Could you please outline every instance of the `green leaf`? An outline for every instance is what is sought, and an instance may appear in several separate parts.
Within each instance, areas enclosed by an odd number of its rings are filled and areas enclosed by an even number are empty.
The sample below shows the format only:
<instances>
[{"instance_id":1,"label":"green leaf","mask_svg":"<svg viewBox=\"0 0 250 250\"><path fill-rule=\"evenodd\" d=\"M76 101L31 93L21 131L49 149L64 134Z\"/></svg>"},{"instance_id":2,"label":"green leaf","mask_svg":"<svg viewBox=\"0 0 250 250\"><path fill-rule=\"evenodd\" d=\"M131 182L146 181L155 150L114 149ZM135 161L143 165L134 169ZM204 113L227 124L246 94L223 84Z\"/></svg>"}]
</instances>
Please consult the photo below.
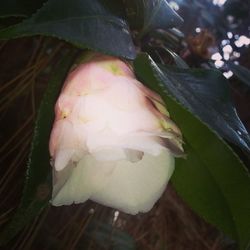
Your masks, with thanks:
<instances>
[{"instance_id":1,"label":"green leaf","mask_svg":"<svg viewBox=\"0 0 250 250\"><path fill-rule=\"evenodd\" d=\"M229 84L225 77L218 70L196 69L184 69L166 66L159 66L161 70L158 77L166 84L165 86L168 90L176 99L193 113L197 115L200 119L206 123L221 136L231 142L237 145L248 152L250 152L250 138L248 133L238 116L230 97Z\"/></svg>"},{"instance_id":2,"label":"green leaf","mask_svg":"<svg viewBox=\"0 0 250 250\"><path fill-rule=\"evenodd\" d=\"M170 49L166 47L163 48L171 55L174 60L176 65L180 68L184 69L188 69L190 67L187 64L180 56Z\"/></svg>"},{"instance_id":3,"label":"green leaf","mask_svg":"<svg viewBox=\"0 0 250 250\"><path fill-rule=\"evenodd\" d=\"M111 11L111 12L120 17L124 19L126 19L126 9L125 11L123 0L99 0L100 4L101 4Z\"/></svg>"},{"instance_id":4,"label":"green leaf","mask_svg":"<svg viewBox=\"0 0 250 250\"><path fill-rule=\"evenodd\" d=\"M248 86L250 87L250 70L246 68L243 66L234 64L233 62L227 62L227 65L230 70L244 83Z\"/></svg>"},{"instance_id":5,"label":"green leaf","mask_svg":"<svg viewBox=\"0 0 250 250\"><path fill-rule=\"evenodd\" d=\"M30 18L17 25L8 28L0 32L0 39L7 39L26 36L39 35L43 35L55 37L67 41L80 48L90 48L104 53L131 59L135 59L135 50L130 33L129 29L125 21L112 13L101 0L49 0L39 11Z\"/></svg>"},{"instance_id":6,"label":"green leaf","mask_svg":"<svg viewBox=\"0 0 250 250\"><path fill-rule=\"evenodd\" d=\"M136 1L132 0L125 0L125 5L127 6L129 19L131 24L137 28L142 29L142 35L156 29L167 29L171 28L175 26L180 26L184 20L171 8L166 0L140 0Z\"/></svg>"},{"instance_id":7,"label":"green leaf","mask_svg":"<svg viewBox=\"0 0 250 250\"><path fill-rule=\"evenodd\" d=\"M141 80L149 87L160 94L165 102L172 118L180 128L183 134L185 145L186 159L177 159L175 173L172 179L174 185L177 191L188 204L202 217L239 243L240 249L245 249L250 242L250 201L249 197L250 189L250 180L249 173L243 164L223 140L219 137L195 116L188 111L171 96L166 87L167 82L160 76L165 74L147 55L142 54L137 57L134 64L136 73Z\"/></svg>"},{"instance_id":8,"label":"green leaf","mask_svg":"<svg viewBox=\"0 0 250 250\"><path fill-rule=\"evenodd\" d=\"M48 147L48 142L54 118L54 107L56 99L58 95L67 72L72 64L75 56L71 53L63 58L56 68L48 84L48 86L40 106L35 126L29 159L27 167L27 171L25 185L22 198L21 203L15 214L0 236L0 245L4 244L10 240L27 224L38 215L39 215L44 208L48 205L51 194L51 172L50 159Z\"/></svg>"},{"instance_id":9,"label":"green leaf","mask_svg":"<svg viewBox=\"0 0 250 250\"><path fill-rule=\"evenodd\" d=\"M169 29L169 32L173 35L179 38L180 39L185 39L185 34L183 32L176 28L171 28L173 29Z\"/></svg>"},{"instance_id":10,"label":"green leaf","mask_svg":"<svg viewBox=\"0 0 250 250\"><path fill-rule=\"evenodd\" d=\"M0 16L1 18L14 16L15 17L26 17L28 16L41 7L43 2L45 2L45 0L35 0L37 1L29 0L9 0L5 1L2 1L0 11Z\"/></svg>"},{"instance_id":11,"label":"green leaf","mask_svg":"<svg viewBox=\"0 0 250 250\"><path fill-rule=\"evenodd\" d=\"M175 50L181 50L179 49L183 46L181 44L183 39L179 36L176 35L176 32L173 32L174 29L163 30L160 29L153 31L148 34L149 37L153 38L153 40L160 42L156 45L159 47L159 45L162 45L170 49ZM152 47L152 42L148 41L148 45L150 46L151 45Z\"/></svg>"},{"instance_id":12,"label":"green leaf","mask_svg":"<svg viewBox=\"0 0 250 250\"><path fill-rule=\"evenodd\" d=\"M162 29L166 29L181 25L183 21L183 19L171 8L166 0L145 0L147 1L143 1L144 8L144 24L143 31L144 33L148 31L161 28Z\"/></svg>"}]
</instances>

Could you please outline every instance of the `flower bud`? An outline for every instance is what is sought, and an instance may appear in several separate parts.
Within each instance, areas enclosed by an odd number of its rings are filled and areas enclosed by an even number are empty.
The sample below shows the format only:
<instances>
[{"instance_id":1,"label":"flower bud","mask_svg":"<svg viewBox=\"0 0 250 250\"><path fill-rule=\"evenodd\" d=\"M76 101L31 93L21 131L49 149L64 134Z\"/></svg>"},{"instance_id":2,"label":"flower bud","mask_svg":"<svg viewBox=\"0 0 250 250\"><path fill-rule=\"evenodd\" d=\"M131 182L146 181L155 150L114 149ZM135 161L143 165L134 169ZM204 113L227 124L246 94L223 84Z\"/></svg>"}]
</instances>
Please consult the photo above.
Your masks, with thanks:
<instances>
[{"instance_id":1,"label":"flower bud","mask_svg":"<svg viewBox=\"0 0 250 250\"><path fill-rule=\"evenodd\" d=\"M162 100L158 95L137 81L130 66L117 58L96 54L92 54L91 58L80 64L69 73L55 106L55 119L50 139L50 152L53 164L53 184L52 205L58 206L84 202L89 199L104 205L132 214L149 211L162 194L174 169L174 157L183 155L181 132L171 120Z\"/></svg>"}]
</instances>

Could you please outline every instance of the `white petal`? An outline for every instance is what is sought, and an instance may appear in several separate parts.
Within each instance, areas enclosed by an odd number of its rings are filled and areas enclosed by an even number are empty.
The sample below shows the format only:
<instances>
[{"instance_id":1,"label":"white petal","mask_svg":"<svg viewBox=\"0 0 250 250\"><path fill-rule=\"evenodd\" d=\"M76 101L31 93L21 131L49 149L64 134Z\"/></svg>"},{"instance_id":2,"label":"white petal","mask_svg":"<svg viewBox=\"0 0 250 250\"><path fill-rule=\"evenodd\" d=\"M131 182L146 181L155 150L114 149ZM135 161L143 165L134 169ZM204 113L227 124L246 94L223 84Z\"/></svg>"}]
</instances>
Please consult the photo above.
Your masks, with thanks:
<instances>
[{"instance_id":1,"label":"white petal","mask_svg":"<svg viewBox=\"0 0 250 250\"><path fill-rule=\"evenodd\" d=\"M101 162L96 160L93 156L89 155L85 155L79 163L75 166L69 165L61 171L54 171L54 179L56 180L54 184L52 198L52 205L56 206L65 205L69 205L73 203L80 203L86 201L91 196L93 192L97 192L105 186L109 176L112 172L114 168L114 162ZM64 181L60 180L64 178Z\"/></svg>"},{"instance_id":2,"label":"white petal","mask_svg":"<svg viewBox=\"0 0 250 250\"><path fill-rule=\"evenodd\" d=\"M131 162L136 162L140 160L142 160L144 153L144 152L136 150L130 149L125 149L124 151L126 155L128 160Z\"/></svg>"},{"instance_id":3,"label":"white petal","mask_svg":"<svg viewBox=\"0 0 250 250\"><path fill-rule=\"evenodd\" d=\"M124 150L120 148L111 148L105 147L104 149L96 151L93 151L92 154L98 161L115 161L128 158Z\"/></svg>"},{"instance_id":4,"label":"white petal","mask_svg":"<svg viewBox=\"0 0 250 250\"><path fill-rule=\"evenodd\" d=\"M143 156L142 160L135 163L133 163L126 161L122 161L118 162L114 170L107 181L107 185L98 192L96 192L89 198L104 205L109 206L130 214L136 214L139 212L145 212L149 211L160 197L165 189L168 181L171 176L174 169L174 159L171 154L164 150L159 156L154 156L146 154Z\"/></svg>"},{"instance_id":5,"label":"white petal","mask_svg":"<svg viewBox=\"0 0 250 250\"><path fill-rule=\"evenodd\" d=\"M116 208L127 213L134 214L141 212L145 212L149 211L162 194L173 171L174 167L174 159L165 149L160 155L156 156L145 154L141 160L134 163L125 160L116 162L103 162L96 160L92 155L87 155L80 161L76 167L69 166L62 171L55 172L55 179L60 181L60 183L54 183L52 204L56 206L67 205L74 203L80 203L85 201L91 199L104 205Z\"/></svg>"},{"instance_id":6,"label":"white petal","mask_svg":"<svg viewBox=\"0 0 250 250\"><path fill-rule=\"evenodd\" d=\"M104 130L95 132L89 132L87 138L86 144L89 151L91 153L103 150L106 148L128 149L140 151L148 153L154 155L158 155L164 147L162 146L159 138L152 136L152 134L149 135L141 132L135 133L131 133L120 135L109 129ZM120 159L124 159L123 157Z\"/></svg>"},{"instance_id":7,"label":"white petal","mask_svg":"<svg viewBox=\"0 0 250 250\"><path fill-rule=\"evenodd\" d=\"M142 135L139 133L131 133L130 135L124 136L119 145L127 149L131 149L144 152L155 156L159 155L164 148L161 144L159 140L159 138L151 136L146 136Z\"/></svg>"},{"instance_id":8,"label":"white petal","mask_svg":"<svg viewBox=\"0 0 250 250\"><path fill-rule=\"evenodd\" d=\"M59 150L55 157L54 168L55 166L56 171L59 171L65 168L68 164L75 152L75 150L73 149L63 149Z\"/></svg>"}]
</instances>

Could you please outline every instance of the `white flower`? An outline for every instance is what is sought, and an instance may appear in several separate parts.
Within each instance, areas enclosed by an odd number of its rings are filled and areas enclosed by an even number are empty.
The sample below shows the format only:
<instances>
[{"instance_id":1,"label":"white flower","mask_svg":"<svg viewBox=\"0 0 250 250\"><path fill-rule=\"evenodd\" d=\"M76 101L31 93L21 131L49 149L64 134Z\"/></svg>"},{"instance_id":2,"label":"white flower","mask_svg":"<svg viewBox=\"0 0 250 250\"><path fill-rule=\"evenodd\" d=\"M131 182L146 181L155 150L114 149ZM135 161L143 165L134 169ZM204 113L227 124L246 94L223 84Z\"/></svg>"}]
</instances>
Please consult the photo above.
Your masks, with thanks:
<instances>
[{"instance_id":1,"label":"white flower","mask_svg":"<svg viewBox=\"0 0 250 250\"><path fill-rule=\"evenodd\" d=\"M89 199L131 214L149 211L164 191L174 169L174 155L183 155L181 133L174 123L169 119L169 115L164 107L160 97L137 81L131 69L127 64L116 58L100 55L92 54L92 58L77 66L69 75L66 80L55 107L56 116L50 139L50 152L54 166L52 204L58 206L84 202Z\"/></svg>"}]
</instances>

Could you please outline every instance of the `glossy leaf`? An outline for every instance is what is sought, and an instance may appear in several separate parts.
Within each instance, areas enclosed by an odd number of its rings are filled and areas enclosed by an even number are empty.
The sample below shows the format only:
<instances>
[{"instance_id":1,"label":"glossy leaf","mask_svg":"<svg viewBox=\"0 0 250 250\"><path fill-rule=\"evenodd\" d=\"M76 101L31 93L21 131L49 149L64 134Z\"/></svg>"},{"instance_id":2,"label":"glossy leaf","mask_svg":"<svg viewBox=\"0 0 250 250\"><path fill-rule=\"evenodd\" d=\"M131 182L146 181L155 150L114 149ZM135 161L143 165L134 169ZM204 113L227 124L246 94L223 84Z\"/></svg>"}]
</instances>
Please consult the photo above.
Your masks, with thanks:
<instances>
[{"instance_id":1,"label":"glossy leaf","mask_svg":"<svg viewBox=\"0 0 250 250\"><path fill-rule=\"evenodd\" d=\"M41 7L43 2L47 1L45 0L35 0L37 1L29 0L10 0L6 1L1 1L0 16L1 18L6 17L12 17L10 16L19 17L26 17L28 16Z\"/></svg>"},{"instance_id":2,"label":"glossy leaf","mask_svg":"<svg viewBox=\"0 0 250 250\"><path fill-rule=\"evenodd\" d=\"M80 48L88 48L109 54L118 56L130 59L134 59L135 55L135 50L130 33L129 29L125 21L114 14L105 5L102 0L61 0L59 3L58 0L49 0L39 11L30 18L21 23L1 31L0 34L0 39L7 39L26 36L39 35L53 36L67 41Z\"/></svg>"},{"instance_id":3,"label":"glossy leaf","mask_svg":"<svg viewBox=\"0 0 250 250\"><path fill-rule=\"evenodd\" d=\"M180 68L187 69L190 67L187 64L180 56L170 49L165 47L164 49L171 55L175 62L175 64Z\"/></svg>"},{"instance_id":4,"label":"glossy leaf","mask_svg":"<svg viewBox=\"0 0 250 250\"><path fill-rule=\"evenodd\" d=\"M158 29L160 30L156 30L149 33L148 36L152 38L156 41L160 42L160 44L155 43L159 46L159 45L163 45L172 50L179 50L182 46L181 44L183 39L175 34L175 32L173 32L173 29L165 30ZM150 40L149 39L149 45L153 43Z\"/></svg>"},{"instance_id":5,"label":"glossy leaf","mask_svg":"<svg viewBox=\"0 0 250 250\"><path fill-rule=\"evenodd\" d=\"M161 28L162 29L166 29L181 25L183 21L181 17L171 8L166 0L145 0L147 1L143 1L144 5L144 24L143 31L144 33L148 31Z\"/></svg>"},{"instance_id":6,"label":"glossy leaf","mask_svg":"<svg viewBox=\"0 0 250 250\"><path fill-rule=\"evenodd\" d=\"M250 70L246 68L243 66L234 64L233 62L227 62L227 65L230 70L244 83L248 86L250 87Z\"/></svg>"},{"instance_id":7,"label":"glossy leaf","mask_svg":"<svg viewBox=\"0 0 250 250\"><path fill-rule=\"evenodd\" d=\"M184 39L185 38L185 34L183 32L176 28L173 28L168 30L170 31L168 32L172 33L172 34L180 39Z\"/></svg>"},{"instance_id":8,"label":"glossy leaf","mask_svg":"<svg viewBox=\"0 0 250 250\"><path fill-rule=\"evenodd\" d=\"M183 21L181 17L171 8L166 0L140 0L136 1L132 0L124 0L128 10L128 15L130 18L132 24L137 28L141 28L143 34L144 34L156 29L168 29L177 26L181 25Z\"/></svg>"},{"instance_id":9,"label":"glossy leaf","mask_svg":"<svg viewBox=\"0 0 250 250\"><path fill-rule=\"evenodd\" d=\"M228 87L229 83L228 82L219 71L215 70L197 69L182 69L173 67L159 66L161 70L162 74L158 74L162 81L166 83L166 87L171 94L182 104L206 123L220 135L225 139L237 145L250 153L250 138L248 133L238 116L230 97L230 92Z\"/></svg>"},{"instance_id":10,"label":"glossy leaf","mask_svg":"<svg viewBox=\"0 0 250 250\"><path fill-rule=\"evenodd\" d=\"M40 106L35 126L29 159L27 167L26 180L21 203L15 214L0 236L0 245L4 244L14 237L22 228L38 215L48 205L51 194L51 173L50 158L48 148L48 142L54 118L54 105L65 77L69 69L73 62L74 55L71 54L62 59L55 69L53 76L49 82L48 87Z\"/></svg>"},{"instance_id":11,"label":"glossy leaf","mask_svg":"<svg viewBox=\"0 0 250 250\"><path fill-rule=\"evenodd\" d=\"M165 102L172 118L180 128L184 136L186 159L176 159L176 169L172 180L175 187L178 192L182 197L197 213L226 234L239 243L240 249L245 249L250 241L250 211L250 201L249 197L250 189L250 180L249 173L243 164L228 146L218 136L195 116L187 110L172 97L169 92L167 87L168 83L163 76L166 74L146 55L141 54L135 61L134 65L137 76L149 87L160 94Z\"/></svg>"},{"instance_id":12,"label":"glossy leaf","mask_svg":"<svg viewBox=\"0 0 250 250\"><path fill-rule=\"evenodd\" d=\"M120 17L124 19L126 19L126 9L125 11L123 0L99 0L100 4L101 4L106 8L110 10L111 12Z\"/></svg>"}]
</instances>

